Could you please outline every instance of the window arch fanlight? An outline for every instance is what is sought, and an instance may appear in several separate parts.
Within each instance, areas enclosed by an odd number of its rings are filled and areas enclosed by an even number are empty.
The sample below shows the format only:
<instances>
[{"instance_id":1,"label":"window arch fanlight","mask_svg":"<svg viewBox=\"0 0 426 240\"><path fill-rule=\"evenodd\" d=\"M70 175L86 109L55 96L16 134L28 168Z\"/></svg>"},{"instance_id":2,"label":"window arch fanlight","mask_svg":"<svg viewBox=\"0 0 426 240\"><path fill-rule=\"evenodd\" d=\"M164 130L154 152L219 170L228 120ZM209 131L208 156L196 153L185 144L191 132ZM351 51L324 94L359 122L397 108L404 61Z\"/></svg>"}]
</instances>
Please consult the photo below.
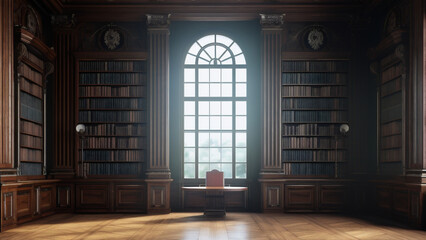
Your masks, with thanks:
<instances>
[{"instance_id":1,"label":"window arch fanlight","mask_svg":"<svg viewBox=\"0 0 426 240\"><path fill-rule=\"evenodd\" d=\"M210 170L217 169L224 172L225 179L245 179L247 172L247 74L246 61L243 52L237 43L228 37L221 35L208 35L198 40L192 45L187 53L184 64L184 179L200 179L205 178L205 172Z\"/></svg>"}]
</instances>

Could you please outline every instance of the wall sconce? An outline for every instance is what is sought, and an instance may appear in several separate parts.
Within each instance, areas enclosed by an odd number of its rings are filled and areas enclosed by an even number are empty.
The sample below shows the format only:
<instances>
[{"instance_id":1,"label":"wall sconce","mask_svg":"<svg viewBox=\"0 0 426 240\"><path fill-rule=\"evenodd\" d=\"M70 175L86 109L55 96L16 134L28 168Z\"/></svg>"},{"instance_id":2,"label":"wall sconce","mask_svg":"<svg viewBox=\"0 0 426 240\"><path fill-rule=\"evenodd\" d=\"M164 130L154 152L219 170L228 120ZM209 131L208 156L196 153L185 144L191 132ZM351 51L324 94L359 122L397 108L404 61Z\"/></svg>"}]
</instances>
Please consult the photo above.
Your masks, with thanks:
<instances>
[{"instance_id":1,"label":"wall sconce","mask_svg":"<svg viewBox=\"0 0 426 240\"><path fill-rule=\"evenodd\" d=\"M83 124L77 124L76 127L76 131L80 138L81 144L81 161L82 177L86 178L86 172L84 166L84 141L86 130L86 126Z\"/></svg>"}]
</instances>

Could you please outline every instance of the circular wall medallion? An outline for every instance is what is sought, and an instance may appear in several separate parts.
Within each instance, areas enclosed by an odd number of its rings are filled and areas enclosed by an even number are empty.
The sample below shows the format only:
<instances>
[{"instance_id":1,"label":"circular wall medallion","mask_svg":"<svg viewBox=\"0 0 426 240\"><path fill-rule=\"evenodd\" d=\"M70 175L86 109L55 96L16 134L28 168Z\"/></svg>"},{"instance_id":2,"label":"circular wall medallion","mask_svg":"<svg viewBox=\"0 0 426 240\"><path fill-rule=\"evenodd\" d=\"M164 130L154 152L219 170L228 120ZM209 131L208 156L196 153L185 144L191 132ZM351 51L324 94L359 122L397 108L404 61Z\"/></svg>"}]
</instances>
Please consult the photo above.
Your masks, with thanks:
<instances>
[{"instance_id":1,"label":"circular wall medallion","mask_svg":"<svg viewBox=\"0 0 426 240\"><path fill-rule=\"evenodd\" d=\"M319 50L324 46L325 42L325 35L323 31L319 28L314 28L310 30L307 35L306 40L308 47L314 50Z\"/></svg>"},{"instance_id":2,"label":"circular wall medallion","mask_svg":"<svg viewBox=\"0 0 426 240\"><path fill-rule=\"evenodd\" d=\"M105 47L109 50L114 50L120 47L122 42L122 38L121 34L117 31L113 29L109 29L104 33L103 38L103 43Z\"/></svg>"}]
</instances>

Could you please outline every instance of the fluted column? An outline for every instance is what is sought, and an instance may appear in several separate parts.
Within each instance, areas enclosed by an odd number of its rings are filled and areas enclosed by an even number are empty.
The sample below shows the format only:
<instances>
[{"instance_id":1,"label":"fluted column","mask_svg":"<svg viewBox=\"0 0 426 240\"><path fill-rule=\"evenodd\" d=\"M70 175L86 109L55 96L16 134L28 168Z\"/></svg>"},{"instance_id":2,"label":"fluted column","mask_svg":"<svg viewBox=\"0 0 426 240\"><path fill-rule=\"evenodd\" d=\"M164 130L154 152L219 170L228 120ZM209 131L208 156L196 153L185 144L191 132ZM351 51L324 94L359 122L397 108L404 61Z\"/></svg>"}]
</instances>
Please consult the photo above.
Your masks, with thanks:
<instances>
[{"instance_id":1,"label":"fluted column","mask_svg":"<svg viewBox=\"0 0 426 240\"><path fill-rule=\"evenodd\" d=\"M169 15L147 15L149 50L148 86L149 136L148 160L146 178L148 193L148 213L157 212L170 212L170 185L169 148Z\"/></svg>"},{"instance_id":2,"label":"fluted column","mask_svg":"<svg viewBox=\"0 0 426 240\"><path fill-rule=\"evenodd\" d=\"M0 110L1 114L0 121L0 174L12 174L16 173L16 169L14 169L14 148L16 147L14 144L14 103L13 105L14 97L13 66L13 48L13 0L2 0L0 3L0 59L1 57L0 66Z\"/></svg>"},{"instance_id":3,"label":"fluted column","mask_svg":"<svg viewBox=\"0 0 426 240\"><path fill-rule=\"evenodd\" d=\"M262 40L261 52L262 56L261 60L262 64L261 71L261 105L262 117L261 122L262 126L261 167L261 173L274 172L281 172L281 166L281 93L281 57L282 33L283 15L269 15L261 14Z\"/></svg>"}]
</instances>

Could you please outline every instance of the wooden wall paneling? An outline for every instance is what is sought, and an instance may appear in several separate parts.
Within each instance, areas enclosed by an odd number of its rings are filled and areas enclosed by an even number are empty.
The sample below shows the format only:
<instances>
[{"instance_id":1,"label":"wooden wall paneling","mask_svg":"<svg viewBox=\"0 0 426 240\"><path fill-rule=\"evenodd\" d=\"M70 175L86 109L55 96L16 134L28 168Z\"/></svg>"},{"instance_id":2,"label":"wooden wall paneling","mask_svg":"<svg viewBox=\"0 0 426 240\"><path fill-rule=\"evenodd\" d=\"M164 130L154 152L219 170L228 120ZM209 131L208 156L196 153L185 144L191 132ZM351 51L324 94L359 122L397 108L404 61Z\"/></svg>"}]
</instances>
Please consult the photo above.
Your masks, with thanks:
<instances>
[{"instance_id":1,"label":"wooden wall paneling","mask_svg":"<svg viewBox=\"0 0 426 240\"><path fill-rule=\"evenodd\" d=\"M54 185L41 185L40 187L39 204L39 208L40 214L45 215L50 213L54 210L55 206L56 194L56 186Z\"/></svg>"},{"instance_id":2,"label":"wooden wall paneling","mask_svg":"<svg viewBox=\"0 0 426 240\"><path fill-rule=\"evenodd\" d=\"M69 184L65 185L61 184L58 184L57 188L56 199L56 205L57 209L64 210L71 209L72 207L72 199L75 199L71 197L74 196L73 193L72 188L73 190L73 185Z\"/></svg>"},{"instance_id":3,"label":"wooden wall paneling","mask_svg":"<svg viewBox=\"0 0 426 240\"><path fill-rule=\"evenodd\" d=\"M224 192L224 201L225 209L228 210L244 210L246 209L248 204L247 201L247 191L243 191L245 192Z\"/></svg>"},{"instance_id":4,"label":"wooden wall paneling","mask_svg":"<svg viewBox=\"0 0 426 240\"><path fill-rule=\"evenodd\" d=\"M283 15L265 15L261 14L262 33L261 60L261 105L262 113L261 125L262 129L261 136L261 173L272 172L281 172L281 56L282 34Z\"/></svg>"},{"instance_id":5,"label":"wooden wall paneling","mask_svg":"<svg viewBox=\"0 0 426 240\"><path fill-rule=\"evenodd\" d=\"M383 212L383 210L386 212L390 212L392 205L392 190L388 187L377 186L376 189L376 201L377 207L379 207Z\"/></svg>"},{"instance_id":6,"label":"wooden wall paneling","mask_svg":"<svg viewBox=\"0 0 426 240\"><path fill-rule=\"evenodd\" d=\"M273 212L279 211L282 212L284 207L283 200L283 184L279 183L261 183L262 187L262 199L263 211L268 212L272 211Z\"/></svg>"},{"instance_id":7,"label":"wooden wall paneling","mask_svg":"<svg viewBox=\"0 0 426 240\"><path fill-rule=\"evenodd\" d=\"M328 210L338 210L343 208L345 201L345 186L343 185L320 185L319 188L319 198L318 196L319 204L319 209L327 211Z\"/></svg>"},{"instance_id":8,"label":"wooden wall paneling","mask_svg":"<svg viewBox=\"0 0 426 240\"><path fill-rule=\"evenodd\" d=\"M110 207L110 196L109 185L106 183L102 184L76 184L76 212L96 212L103 211L101 212L109 211Z\"/></svg>"},{"instance_id":9,"label":"wooden wall paneling","mask_svg":"<svg viewBox=\"0 0 426 240\"><path fill-rule=\"evenodd\" d=\"M201 191L186 191L182 194L183 198L182 202L183 208L184 210L189 211L203 211L206 204L205 196L205 192Z\"/></svg>"},{"instance_id":10,"label":"wooden wall paneling","mask_svg":"<svg viewBox=\"0 0 426 240\"><path fill-rule=\"evenodd\" d=\"M15 227L17 223L17 195L16 188L12 187L2 187L1 192L1 231L7 230L7 229Z\"/></svg>"},{"instance_id":11,"label":"wooden wall paneling","mask_svg":"<svg viewBox=\"0 0 426 240\"><path fill-rule=\"evenodd\" d=\"M144 212L146 209L146 194L144 185L128 184L116 184L114 192L115 192L115 211L122 212Z\"/></svg>"},{"instance_id":12,"label":"wooden wall paneling","mask_svg":"<svg viewBox=\"0 0 426 240\"><path fill-rule=\"evenodd\" d=\"M13 168L14 152L14 119L15 115L14 110L14 98L13 63L14 59L13 44L13 0L5 0L0 2L0 55L1 59L0 66L0 109L1 115L0 122L0 173L3 172L1 169L9 169Z\"/></svg>"},{"instance_id":13,"label":"wooden wall paneling","mask_svg":"<svg viewBox=\"0 0 426 240\"><path fill-rule=\"evenodd\" d=\"M316 195L316 185L285 185L285 193L284 211L288 212L305 211L303 212L310 211L315 211L317 202Z\"/></svg>"},{"instance_id":14,"label":"wooden wall paneling","mask_svg":"<svg viewBox=\"0 0 426 240\"><path fill-rule=\"evenodd\" d=\"M21 222L29 221L28 220L24 218L29 218L31 219L34 213L34 198L33 191L32 187L26 187L22 188L19 188L17 192L17 217L18 223L23 223Z\"/></svg>"},{"instance_id":15,"label":"wooden wall paneling","mask_svg":"<svg viewBox=\"0 0 426 240\"><path fill-rule=\"evenodd\" d=\"M406 189L395 188L392 192L392 196L393 210L395 214L403 215L404 216L408 216L410 212L410 203L411 205L410 198L410 192Z\"/></svg>"}]
</instances>

